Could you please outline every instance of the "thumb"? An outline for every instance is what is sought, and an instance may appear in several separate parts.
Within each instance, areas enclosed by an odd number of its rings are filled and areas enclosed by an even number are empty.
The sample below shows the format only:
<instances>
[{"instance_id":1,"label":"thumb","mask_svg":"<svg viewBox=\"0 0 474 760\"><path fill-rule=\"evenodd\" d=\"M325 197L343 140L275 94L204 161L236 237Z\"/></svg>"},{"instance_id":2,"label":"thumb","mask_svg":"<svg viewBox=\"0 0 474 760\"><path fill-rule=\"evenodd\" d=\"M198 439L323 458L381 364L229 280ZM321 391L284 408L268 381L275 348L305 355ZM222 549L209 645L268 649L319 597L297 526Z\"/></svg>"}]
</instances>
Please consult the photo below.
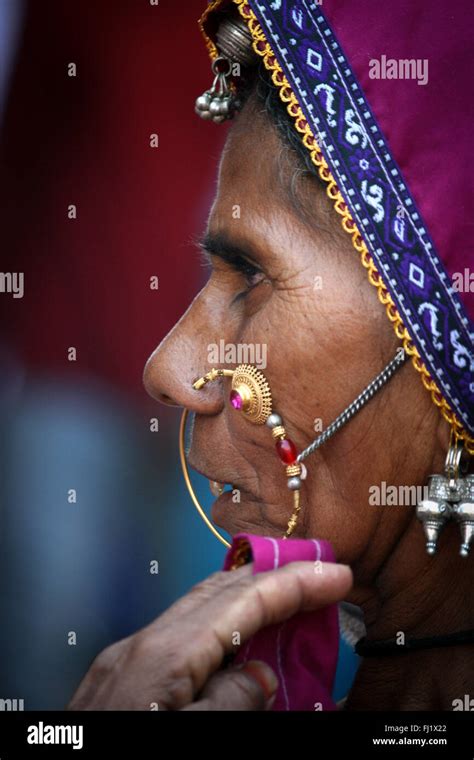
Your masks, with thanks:
<instances>
[{"instance_id":1,"label":"thumb","mask_svg":"<svg viewBox=\"0 0 474 760\"><path fill-rule=\"evenodd\" d=\"M210 678L200 694L199 699L183 709L187 710L207 710L252 711L267 710L271 708L278 685L277 677L271 668L264 662L253 660L247 662L242 666L219 671Z\"/></svg>"}]
</instances>

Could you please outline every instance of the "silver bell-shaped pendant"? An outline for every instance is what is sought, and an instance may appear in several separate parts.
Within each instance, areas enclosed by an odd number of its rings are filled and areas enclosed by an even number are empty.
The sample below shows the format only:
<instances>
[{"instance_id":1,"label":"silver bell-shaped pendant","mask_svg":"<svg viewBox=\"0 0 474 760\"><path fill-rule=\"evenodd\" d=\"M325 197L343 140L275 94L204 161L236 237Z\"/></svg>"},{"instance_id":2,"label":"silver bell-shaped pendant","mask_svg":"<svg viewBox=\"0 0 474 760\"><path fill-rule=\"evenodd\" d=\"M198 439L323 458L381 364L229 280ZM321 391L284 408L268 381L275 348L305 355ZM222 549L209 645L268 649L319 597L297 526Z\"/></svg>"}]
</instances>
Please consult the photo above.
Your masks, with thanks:
<instances>
[{"instance_id":1,"label":"silver bell-shaped pendant","mask_svg":"<svg viewBox=\"0 0 474 760\"><path fill-rule=\"evenodd\" d=\"M215 79L210 89L197 98L195 105L195 111L201 118L220 123L227 119L231 119L241 107L241 102L230 83L231 74L240 73L240 67L246 68L255 64L258 58L252 48L252 35L236 9L233 13L229 13L220 23L216 34L219 56L213 61L211 66Z\"/></svg>"},{"instance_id":2,"label":"silver bell-shaped pendant","mask_svg":"<svg viewBox=\"0 0 474 760\"><path fill-rule=\"evenodd\" d=\"M197 98L195 104L195 111L202 119L211 120L216 123L220 123L227 119L233 118L240 105L239 101L235 94L231 91L228 80L230 76L232 68L232 62L228 59L221 56L213 61L212 68L215 77L211 88Z\"/></svg>"},{"instance_id":3,"label":"silver bell-shaped pendant","mask_svg":"<svg viewBox=\"0 0 474 760\"><path fill-rule=\"evenodd\" d=\"M426 549L429 555L435 554L440 533L446 522L452 517L460 524L462 539L460 554L464 557L468 556L470 545L474 538L474 475L463 476L464 465L462 459L464 448L463 441L452 432L444 469L444 474L431 475L429 479L428 497L419 503L416 510L417 517L423 524L426 540Z\"/></svg>"},{"instance_id":4,"label":"silver bell-shaped pendant","mask_svg":"<svg viewBox=\"0 0 474 760\"><path fill-rule=\"evenodd\" d=\"M445 524L451 518L452 512L450 504L446 499L449 488L448 479L441 475L432 475L429 479L429 485L428 498L419 502L416 509L416 515L423 525L426 541L426 550L429 555L435 555L439 536Z\"/></svg>"},{"instance_id":5,"label":"silver bell-shaped pendant","mask_svg":"<svg viewBox=\"0 0 474 760\"><path fill-rule=\"evenodd\" d=\"M209 89L196 99L195 106L195 112L199 115L204 119L212 119L211 114L209 108L212 98L212 93Z\"/></svg>"},{"instance_id":6,"label":"silver bell-shaped pendant","mask_svg":"<svg viewBox=\"0 0 474 760\"><path fill-rule=\"evenodd\" d=\"M455 520L459 523L462 541L460 549L460 556L465 557L469 556L471 542L474 540L474 475L468 475L462 480L463 486L462 490L463 492L460 501L452 507Z\"/></svg>"}]
</instances>

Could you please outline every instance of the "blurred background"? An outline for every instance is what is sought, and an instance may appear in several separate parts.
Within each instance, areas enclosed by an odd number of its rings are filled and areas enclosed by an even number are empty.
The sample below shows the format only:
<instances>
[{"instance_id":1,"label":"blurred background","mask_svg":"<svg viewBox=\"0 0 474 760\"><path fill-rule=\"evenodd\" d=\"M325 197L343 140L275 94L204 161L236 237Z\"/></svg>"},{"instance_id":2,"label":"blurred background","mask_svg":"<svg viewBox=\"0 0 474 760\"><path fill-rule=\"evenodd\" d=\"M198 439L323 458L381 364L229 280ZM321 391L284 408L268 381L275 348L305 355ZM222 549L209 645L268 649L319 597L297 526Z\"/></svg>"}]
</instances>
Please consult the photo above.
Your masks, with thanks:
<instances>
[{"instance_id":1,"label":"blurred background","mask_svg":"<svg viewBox=\"0 0 474 760\"><path fill-rule=\"evenodd\" d=\"M147 397L142 385L142 370L149 354L172 327L206 279L192 240L202 231L213 196L218 159L227 128L204 122L194 115L194 98L211 84L209 60L196 23L205 0L158 0L83 0L80 4L58 0L0 0L0 247L2 272L24 273L24 297L0 292L0 667L0 699L23 699L25 709L63 709L97 652L146 624L198 581L221 566L225 550L206 529L192 506L181 476L178 451L179 410L164 409ZM354 660L343 643L335 697L344 696L354 671ZM196 476L196 490L210 504L207 482ZM152 277L158 277L158 290L149 288ZM149 143L152 134L158 135L158 148ZM159 572L149 572L154 561Z\"/></svg>"}]
</instances>

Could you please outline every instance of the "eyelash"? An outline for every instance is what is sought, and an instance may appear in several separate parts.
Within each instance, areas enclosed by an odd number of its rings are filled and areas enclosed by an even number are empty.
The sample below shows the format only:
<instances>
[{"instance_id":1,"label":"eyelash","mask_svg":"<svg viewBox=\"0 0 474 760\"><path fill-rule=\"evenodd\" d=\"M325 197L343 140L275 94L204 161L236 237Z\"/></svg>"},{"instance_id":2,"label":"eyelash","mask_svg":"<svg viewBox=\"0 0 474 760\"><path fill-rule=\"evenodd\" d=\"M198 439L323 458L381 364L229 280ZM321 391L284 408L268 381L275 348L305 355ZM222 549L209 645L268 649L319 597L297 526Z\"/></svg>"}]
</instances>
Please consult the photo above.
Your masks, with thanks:
<instances>
[{"instance_id":1,"label":"eyelash","mask_svg":"<svg viewBox=\"0 0 474 760\"><path fill-rule=\"evenodd\" d=\"M247 260L240 256L237 255L231 259L227 259L226 262L232 269L242 275L246 281L247 290L249 291L258 285L261 280L254 282L251 281L253 277L260 275L263 280L263 272ZM211 255L205 250L200 247L201 258L203 265L212 267L212 262Z\"/></svg>"}]
</instances>

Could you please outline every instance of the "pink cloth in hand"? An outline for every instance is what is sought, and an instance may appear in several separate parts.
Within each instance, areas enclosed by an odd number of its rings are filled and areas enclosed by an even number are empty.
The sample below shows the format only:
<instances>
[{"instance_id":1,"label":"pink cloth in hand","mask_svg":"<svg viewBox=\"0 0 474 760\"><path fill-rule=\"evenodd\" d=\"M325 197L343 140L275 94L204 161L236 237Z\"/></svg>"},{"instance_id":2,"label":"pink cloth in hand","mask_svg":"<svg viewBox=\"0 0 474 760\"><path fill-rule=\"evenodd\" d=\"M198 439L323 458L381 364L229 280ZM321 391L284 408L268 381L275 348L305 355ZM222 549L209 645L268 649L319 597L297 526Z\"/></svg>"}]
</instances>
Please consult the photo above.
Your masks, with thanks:
<instances>
[{"instance_id":1,"label":"pink cloth in hand","mask_svg":"<svg viewBox=\"0 0 474 760\"><path fill-rule=\"evenodd\" d=\"M279 685L273 707L273 711L298 710L335 710L336 706L332 698L332 692L338 655L339 637L338 612L336 603L316 611L300 613L285 622L269 626L261 630L242 646L233 664L241 664L249 660L263 660L273 669L279 680ZM236 535L225 559L223 570L230 570L235 558L235 553L242 539L246 540L251 548L254 574L282 567L292 561L335 562L334 555L329 542L313 539L279 539L241 533ZM315 573L319 566L315 563Z\"/></svg>"}]
</instances>

